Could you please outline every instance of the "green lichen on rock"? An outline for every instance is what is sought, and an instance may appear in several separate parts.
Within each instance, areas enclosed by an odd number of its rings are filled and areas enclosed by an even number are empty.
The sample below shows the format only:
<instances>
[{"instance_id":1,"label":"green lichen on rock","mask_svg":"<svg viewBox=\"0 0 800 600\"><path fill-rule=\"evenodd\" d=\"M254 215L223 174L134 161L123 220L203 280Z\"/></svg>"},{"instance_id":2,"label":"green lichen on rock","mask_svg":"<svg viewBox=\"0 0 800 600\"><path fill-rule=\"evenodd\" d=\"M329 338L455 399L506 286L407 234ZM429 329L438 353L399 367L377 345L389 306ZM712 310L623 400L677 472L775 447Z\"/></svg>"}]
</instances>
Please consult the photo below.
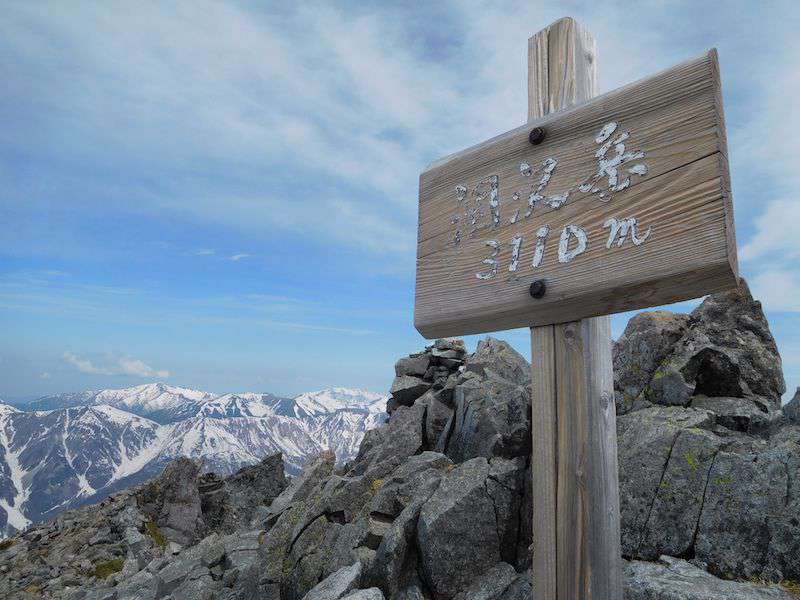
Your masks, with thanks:
<instances>
[{"instance_id":1,"label":"green lichen on rock","mask_svg":"<svg viewBox=\"0 0 800 600\"><path fill-rule=\"evenodd\" d=\"M124 560L120 558L114 559L97 563L94 566L93 576L98 579L104 579L115 573L120 572L122 569L124 564Z\"/></svg>"},{"instance_id":2,"label":"green lichen on rock","mask_svg":"<svg viewBox=\"0 0 800 600\"><path fill-rule=\"evenodd\" d=\"M168 542L158 526L153 520L148 520L145 525L147 532L153 540L162 550L166 548Z\"/></svg>"},{"instance_id":3,"label":"green lichen on rock","mask_svg":"<svg viewBox=\"0 0 800 600\"><path fill-rule=\"evenodd\" d=\"M696 471L700 465L699 461L693 452L686 452L684 455L687 463L692 471Z\"/></svg>"},{"instance_id":4,"label":"green lichen on rock","mask_svg":"<svg viewBox=\"0 0 800 600\"><path fill-rule=\"evenodd\" d=\"M791 580L787 580L780 582L780 586L789 593L799 598L800 598L800 582Z\"/></svg>"},{"instance_id":5,"label":"green lichen on rock","mask_svg":"<svg viewBox=\"0 0 800 600\"><path fill-rule=\"evenodd\" d=\"M373 497L380 489L384 482L384 480L382 479L374 479L370 485L370 492Z\"/></svg>"},{"instance_id":6,"label":"green lichen on rock","mask_svg":"<svg viewBox=\"0 0 800 600\"><path fill-rule=\"evenodd\" d=\"M8 539L0 541L0 552L4 551L8 549L13 546L16 542L16 540L14 539Z\"/></svg>"}]
</instances>

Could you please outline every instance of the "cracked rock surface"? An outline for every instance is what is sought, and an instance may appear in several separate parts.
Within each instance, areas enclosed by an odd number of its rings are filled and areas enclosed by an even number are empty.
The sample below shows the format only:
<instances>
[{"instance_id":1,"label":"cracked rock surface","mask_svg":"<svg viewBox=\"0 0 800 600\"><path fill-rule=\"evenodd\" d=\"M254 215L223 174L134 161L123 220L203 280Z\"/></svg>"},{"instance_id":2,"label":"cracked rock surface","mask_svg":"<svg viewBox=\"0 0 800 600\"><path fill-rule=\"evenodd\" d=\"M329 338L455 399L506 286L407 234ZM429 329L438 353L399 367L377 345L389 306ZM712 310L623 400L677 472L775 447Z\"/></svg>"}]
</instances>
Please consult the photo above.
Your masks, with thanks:
<instances>
[{"instance_id":1,"label":"cracked rock surface","mask_svg":"<svg viewBox=\"0 0 800 600\"><path fill-rule=\"evenodd\" d=\"M62 514L55 522L39 525L0 546L0 596L86 600L137 598L252 600L394 599L401 600L531 600L532 517L530 364L506 343L488 337L469 355L460 340L442 340L397 362L386 424L367 433L355 460L338 468L331 452L310 460L301 476L286 482L279 456L230 478L202 475L191 460L174 464L152 483L117 495L96 506ZM781 410L784 386L777 349L761 309L744 284L741 290L709 297L690 316L657 311L636 315L614 347L625 596L627 600L793 599L779 583L800 579L800 396Z\"/></svg>"}]
</instances>

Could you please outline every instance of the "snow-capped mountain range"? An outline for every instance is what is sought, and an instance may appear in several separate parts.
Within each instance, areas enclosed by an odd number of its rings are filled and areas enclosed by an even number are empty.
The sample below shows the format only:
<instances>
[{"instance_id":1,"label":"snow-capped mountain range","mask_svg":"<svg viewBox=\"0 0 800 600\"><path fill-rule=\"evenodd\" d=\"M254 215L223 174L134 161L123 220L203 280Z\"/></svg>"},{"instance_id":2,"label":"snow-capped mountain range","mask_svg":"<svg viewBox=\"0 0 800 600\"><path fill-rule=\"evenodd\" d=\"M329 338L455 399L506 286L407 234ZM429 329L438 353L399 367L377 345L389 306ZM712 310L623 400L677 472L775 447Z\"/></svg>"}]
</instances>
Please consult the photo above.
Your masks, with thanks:
<instances>
[{"instance_id":1,"label":"snow-capped mountain range","mask_svg":"<svg viewBox=\"0 0 800 600\"><path fill-rule=\"evenodd\" d=\"M0 403L0 536L74 507L97 500L113 492L150 478L178 455L203 459L205 470L226 474L280 451L290 474L297 473L307 458L323 450L332 449L341 463L353 458L365 432L384 421L387 396L366 391L337 388L303 394L294 398L282 398L270 394L250 393L219 395L157 383L124 389L95 391L47 396L33 402L22 410Z\"/></svg>"}]
</instances>

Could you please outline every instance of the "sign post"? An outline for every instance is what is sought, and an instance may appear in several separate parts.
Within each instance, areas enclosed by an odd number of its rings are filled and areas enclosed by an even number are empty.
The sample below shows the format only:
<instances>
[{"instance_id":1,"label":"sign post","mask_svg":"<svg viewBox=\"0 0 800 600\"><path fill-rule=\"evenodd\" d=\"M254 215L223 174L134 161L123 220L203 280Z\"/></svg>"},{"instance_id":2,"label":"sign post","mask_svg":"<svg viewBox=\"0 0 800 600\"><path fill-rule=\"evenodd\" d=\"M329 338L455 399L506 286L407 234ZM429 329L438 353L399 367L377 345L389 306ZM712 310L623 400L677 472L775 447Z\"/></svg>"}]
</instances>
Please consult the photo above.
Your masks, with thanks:
<instances>
[{"instance_id":1,"label":"sign post","mask_svg":"<svg viewBox=\"0 0 800 600\"><path fill-rule=\"evenodd\" d=\"M596 98L597 55L593 37L575 21L565 17L529 39L528 124L431 164L420 176L415 325L426 338L461 335L530 326L532 343L532 446L534 551L533 564L534 598L544 600L616 600L622 597L616 432L609 313L679 301L734 287L738 280L733 217L717 57L715 51Z\"/></svg>"},{"instance_id":2,"label":"sign post","mask_svg":"<svg viewBox=\"0 0 800 600\"><path fill-rule=\"evenodd\" d=\"M610 325L610 317L605 315L562 324L531 327L532 371L532 454L534 554L533 559L534 599L593 599L610 600L623 598L616 428ZM572 19L562 19L529 39L528 52L528 120L532 121L545 115L586 101L596 96L597 76L596 46L593 36Z\"/></svg>"}]
</instances>

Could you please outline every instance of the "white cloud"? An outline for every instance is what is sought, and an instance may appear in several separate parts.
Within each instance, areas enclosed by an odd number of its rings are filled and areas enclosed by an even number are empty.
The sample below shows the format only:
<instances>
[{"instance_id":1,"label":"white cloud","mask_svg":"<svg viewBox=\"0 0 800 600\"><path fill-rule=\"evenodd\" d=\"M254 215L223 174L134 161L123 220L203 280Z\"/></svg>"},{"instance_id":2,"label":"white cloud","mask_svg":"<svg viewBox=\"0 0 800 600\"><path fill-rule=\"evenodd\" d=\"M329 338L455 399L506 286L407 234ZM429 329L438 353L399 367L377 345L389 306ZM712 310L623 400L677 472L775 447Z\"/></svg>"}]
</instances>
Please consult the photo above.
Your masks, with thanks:
<instances>
[{"instance_id":1,"label":"white cloud","mask_svg":"<svg viewBox=\"0 0 800 600\"><path fill-rule=\"evenodd\" d=\"M64 352L63 359L83 373L101 375L110 375L115 374L109 369L103 368L95 366L90 360L81 358L69 352Z\"/></svg>"},{"instance_id":2,"label":"white cloud","mask_svg":"<svg viewBox=\"0 0 800 600\"><path fill-rule=\"evenodd\" d=\"M191 256L212 256L216 254L216 251L213 249L201 249L193 251L186 253Z\"/></svg>"},{"instance_id":3,"label":"white cloud","mask_svg":"<svg viewBox=\"0 0 800 600\"><path fill-rule=\"evenodd\" d=\"M170 376L169 370L160 370L154 369L140 360L129 358L120 358L118 362L120 374L130 375L145 378L166 378Z\"/></svg>"},{"instance_id":4,"label":"white cloud","mask_svg":"<svg viewBox=\"0 0 800 600\"><path fill-rule=\"evenodd\" d=\"M51 374L48 372L43 372L39 375L39 379L44 380L52 379L51 378Z\"/></svg>"},{"instance_id":5,"label":"white cloud","mask_svg":"<svg viewBox=\"0 0 800 600\"><path fill-rule=\"evenodd\" d=\"M245 258L247 258L251 256L250 254L245 253L241 253L239 254L235 254L229 257L229 260L234 261L239 261Z\"/></svg>"},{"instance_id":6,"label":"white cloud","mask_svg":"<svg viewBox=\"0 0 800 600\"><path fill-rule=\"evenodd\" d=\"M750 280L750 285L754 297L760 300L767 311L800 312L800 277L797 272L776 269L760 273Z\"/></svg>"},{"instance_id":7,"label":"white cloud","mask_svg":"<svg viewBox=\"0 0 800 600\"><path fill-rule=\"evenodd\" d=\"M754 220L755 232L741 249L739 256L743 261L763 258L772 255L784 260L800 258L800 248L797 237L797 228L800 223L800 199L796 200L781 199L770 202L763 213Z\"/></svg>"},{"instance_id":8,"label":"white cloud","mask_svg":"<svg viewBox=\"0 0 800 600\"><path fill-rule=\"evenodd\" d=\"M63 359L82 373L97 375L126 375L147 378L166 378L170 376L169 371L154 369L140 360L127 357L122 357L112 360L110 364L103 366L96 365L88 359L82 358L70 352L64 352Z\"/></svg>"}]
</instances>

